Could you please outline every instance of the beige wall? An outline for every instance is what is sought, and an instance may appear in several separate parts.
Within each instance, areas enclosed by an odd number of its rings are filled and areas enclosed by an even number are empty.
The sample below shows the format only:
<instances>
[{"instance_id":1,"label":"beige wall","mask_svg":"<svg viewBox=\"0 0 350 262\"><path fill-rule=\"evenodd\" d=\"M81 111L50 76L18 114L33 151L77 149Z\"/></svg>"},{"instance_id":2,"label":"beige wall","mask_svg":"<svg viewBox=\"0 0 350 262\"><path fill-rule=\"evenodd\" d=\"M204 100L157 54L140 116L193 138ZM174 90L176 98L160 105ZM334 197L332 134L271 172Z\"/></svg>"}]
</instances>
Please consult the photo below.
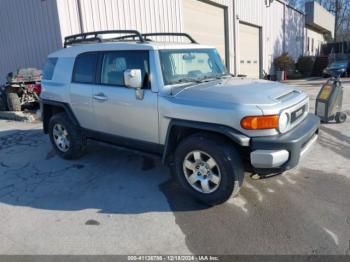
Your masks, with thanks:
<instances>
[{"instance_id":1,"label":"beige wall","mask_svg":"<svg viewBox=\"0 0 350 262\"><path fill-rule=\"evenodd\" d=\"M305 6L306 12L306 24L308 24L320 30L327 31L331 34L332 37L334 37L335 22L335 18L334 15L329 12L323 7L318 3L314 1L315 2L307 2Z\"/></svg>"},{"instance_id":2,"label":"beige wall","mask_svg":"<svg viewBox=\"0 0 350 262\"><path fill-rule=\"evenodd\" d=\"M261 41L262 61L262 67L265 72L274 74L273 63L274 58L286 51L296 60L304 51L304 15L286 5L285 1L274 1L268 8L265 4L265 1L261 0L235 0L236 24L236 29L241 21L261 28L262 37ZM244 47L239 47L239 34L236 34L236 40L237 50ZM237 52L237 61L240 61L239 52ZM239 73L239 62L237 66Z\"/></svg>"},{"instance_id":3,"label":"beige wall","mask_svg":"<svg viewBox=\"0 0 350 262\"><path fill-rule=\"evenodd\" d=\"M305 55L315 56L320 54L321 49L321 45L326 42L322 33L320 33L312 29L308 28L306 28L305 31Z\"/></svg>"}]
</instances>

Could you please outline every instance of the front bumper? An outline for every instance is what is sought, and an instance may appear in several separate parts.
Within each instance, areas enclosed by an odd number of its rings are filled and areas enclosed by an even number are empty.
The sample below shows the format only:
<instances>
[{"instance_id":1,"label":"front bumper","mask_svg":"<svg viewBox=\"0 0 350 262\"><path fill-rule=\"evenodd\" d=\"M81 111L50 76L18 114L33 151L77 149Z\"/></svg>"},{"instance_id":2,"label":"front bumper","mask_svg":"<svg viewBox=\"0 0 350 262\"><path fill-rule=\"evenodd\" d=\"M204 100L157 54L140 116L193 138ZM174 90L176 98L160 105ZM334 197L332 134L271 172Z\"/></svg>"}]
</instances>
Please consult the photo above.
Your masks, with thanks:
<instances>
[{"instance_id":1,"label":"front bumper","mask_svg":"<svg viewBox=\"0 0 350 262\"><path fill-rule=\"evenodd\" d=\"M310 113L300 124L288 133L270 137L257 137L251 139L251 149L250 160L252 165L256 172L261 173L267 173L280 172L294 168L298 163L300 159L311 147L317 139L320 123L320 119L316 116Z\"/></svg>"}]
</instances>

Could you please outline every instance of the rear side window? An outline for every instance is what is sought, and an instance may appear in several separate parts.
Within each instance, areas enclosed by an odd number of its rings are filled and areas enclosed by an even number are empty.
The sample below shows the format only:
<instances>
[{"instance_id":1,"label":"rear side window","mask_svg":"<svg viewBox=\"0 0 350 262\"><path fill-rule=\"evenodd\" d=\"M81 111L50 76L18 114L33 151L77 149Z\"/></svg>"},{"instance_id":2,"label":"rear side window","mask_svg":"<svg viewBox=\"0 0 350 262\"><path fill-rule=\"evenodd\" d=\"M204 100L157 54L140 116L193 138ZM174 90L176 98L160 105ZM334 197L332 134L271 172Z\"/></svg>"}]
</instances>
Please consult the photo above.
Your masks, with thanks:
<instances>
[{"instance_id":1,"label":"rear side window","mask_svg":"<svg viewBox=\"0 0 350 262\"><path fill-rule=\"evenodd\" d=\"M43 72L43 79L46 80L52 80L54 72L54 70L58 60L58 58L48 58L45 64Z\"/></svg>"},{"instance_id":2,"label":"rear side window","mask_svg":"<svg viewBox=\"0 0 350 262\"><path fill-rule=\"evenodd\" d=\"M98 55L95 53L86 53L78 56L76 59L74 67L72 81L78 83L83 83L90 84L95 82L96 72L97 63L98 59Z\"/></svg>"}]
</instances>

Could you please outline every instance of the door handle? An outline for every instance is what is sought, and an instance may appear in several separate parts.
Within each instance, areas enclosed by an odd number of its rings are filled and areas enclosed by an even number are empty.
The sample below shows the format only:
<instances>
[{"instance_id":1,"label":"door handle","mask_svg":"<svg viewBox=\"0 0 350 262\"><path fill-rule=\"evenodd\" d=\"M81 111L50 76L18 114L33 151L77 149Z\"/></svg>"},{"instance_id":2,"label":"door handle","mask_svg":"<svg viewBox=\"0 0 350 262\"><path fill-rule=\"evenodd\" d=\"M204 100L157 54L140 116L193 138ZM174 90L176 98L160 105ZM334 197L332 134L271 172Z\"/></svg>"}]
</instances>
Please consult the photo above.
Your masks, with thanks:
<instances>
[{"instance_id":1,"label":"door handle","mask_svg":"<svg viewBox=\"0 0 350 262\"><path fill-rule=\"evenodd\" d=\"M98 101L102 102L107 100L108 99L107 96L106 96L102 93L101 93L94 95L93 98Z\"/></svg>"}]
</instances>

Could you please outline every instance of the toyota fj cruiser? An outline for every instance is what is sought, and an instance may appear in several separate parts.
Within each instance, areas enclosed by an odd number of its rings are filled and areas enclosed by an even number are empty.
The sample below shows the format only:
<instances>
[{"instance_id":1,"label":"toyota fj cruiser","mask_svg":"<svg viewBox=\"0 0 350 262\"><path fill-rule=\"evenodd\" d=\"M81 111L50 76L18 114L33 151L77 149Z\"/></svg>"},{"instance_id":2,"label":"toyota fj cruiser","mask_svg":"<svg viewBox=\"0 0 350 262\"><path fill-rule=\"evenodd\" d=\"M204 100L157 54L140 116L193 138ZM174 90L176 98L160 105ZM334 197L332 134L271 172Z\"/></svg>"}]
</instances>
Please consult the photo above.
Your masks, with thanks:
<instances>
[{"instance_id":1,"label":"toyota fj cruiser","mask_svg":"<svg viewBox=\"0 0 350 262\"><path fill-rule=\"evenodd\" d=\"M70 36L65 39L65 48L49 55L44 71L42 86L42 113L44 132L49 134L52 143L58 154L66 159L73 159L82 155L88 139L94 139L130 149L156 154L162 157L164 164L168 164L179 182L185 190L201 201L214 205L226 201L229 197L238 193L243 181L245 170L262 174L282 172L296 166L300 158L318 138L319 118L309 113L309 98L305 93L279 83L260 80L245 79L231 76L226 69L216 49L198 44L188 34L174 33L164 33L142 34L136 31L101 31ZM177 43L155 42L150 39L158 36L187 37L191 43Z\"/></svg>"}]
</instances>

